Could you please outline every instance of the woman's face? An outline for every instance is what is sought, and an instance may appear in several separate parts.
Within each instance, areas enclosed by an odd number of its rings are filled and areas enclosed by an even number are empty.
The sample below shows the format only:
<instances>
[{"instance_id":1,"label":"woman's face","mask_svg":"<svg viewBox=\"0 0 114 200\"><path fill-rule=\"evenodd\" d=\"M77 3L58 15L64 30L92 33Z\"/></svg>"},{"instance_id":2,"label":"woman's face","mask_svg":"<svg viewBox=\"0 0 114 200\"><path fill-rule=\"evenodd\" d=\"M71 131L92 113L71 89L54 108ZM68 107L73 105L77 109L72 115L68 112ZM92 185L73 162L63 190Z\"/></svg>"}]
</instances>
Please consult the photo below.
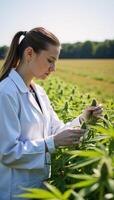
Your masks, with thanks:
<instances>
[{"instance_id":1,"label":"woman's face","mask_svg":"<svg viewBox=\"0 0 114 200\"><path fill-rule=\"evenodd\" d=\"M31 72L33 76L34 77L38 79L45 79L51 72L55 71L55 63L57 60L59 56L60 51L60 47L55 46L53 45L49 45L48 48L48 50L43 50L38 54L37 55L34 51L33 53L30 65L29 64L29 69Z\"/></svg>"}]
</instances>

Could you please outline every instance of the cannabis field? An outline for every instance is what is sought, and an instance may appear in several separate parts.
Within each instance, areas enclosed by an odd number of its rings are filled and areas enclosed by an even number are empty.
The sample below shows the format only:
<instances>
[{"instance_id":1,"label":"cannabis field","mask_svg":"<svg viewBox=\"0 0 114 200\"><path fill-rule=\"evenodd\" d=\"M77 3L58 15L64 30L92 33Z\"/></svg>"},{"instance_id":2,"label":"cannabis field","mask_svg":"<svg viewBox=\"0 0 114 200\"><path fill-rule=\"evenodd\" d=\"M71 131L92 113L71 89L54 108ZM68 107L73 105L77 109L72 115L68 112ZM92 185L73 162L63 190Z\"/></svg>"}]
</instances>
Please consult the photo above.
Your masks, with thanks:
<instances>
[{"instance_id":1,"label":"cannabis field","mask_svg":"<svg viewBox=\"0 0 114 200\"><path fill-rule=\"evenodd\" d=\"M114 199L114 66L114 61L110 60L102 61L104 60L99 60L95 62L86 60L78 61L74 64L72 60L63 60L59 61L57 71L53 77L52 76L47 80L39 83L44 87L49 97L53 107L60 119L64 121L65 123L79 115L87 106L92 104L92 100L96 98L99 104L102 99L103 109L103 116L97 121L93 120L91 116L90 120L82 125L86 132L84 136L81 140L79 145L74 145L69 148L66 147L62 148L58 148L52 156L52 175L50 179L46 184L48 190L38 189L31 189L29 188L23 191L21 197L28 198L36 199L59 200L101 200ZM96 67L92 68L93 64ZM88 87L85 89L86 85Z\"/></svg>"},{"instance_id":2,"label":"cannabis field","mask_svg":"<svg viewBox=\"0 0 114 200\"><path fill-rule=\"evenodd\" d=\"M85 124L83 124L83 128L85 128L86 132L84 136L81 140L79 145L74 145L69 148L65 148L67 147L57 149L55 153L52 156L52 175L50 179L46 185L49 190L35 189L27 189L24 193L23 197L26 197L38 199L59 200L97 200L114 199L114 102L113 98L108 98L103 105L104 110L103 113L103 117L96 122L92 118ZM61 119L66 123L68 121L72 119L80 114L82 110L92 103L92 99L95 98L95 93L81 92L76 84L66 82L59 78L55 77L51 77L44 82L39 83L44 87L48 94L53 106L59 117ZM69 75L68 71L66 75Z\"/></svg>"}]
</instances>

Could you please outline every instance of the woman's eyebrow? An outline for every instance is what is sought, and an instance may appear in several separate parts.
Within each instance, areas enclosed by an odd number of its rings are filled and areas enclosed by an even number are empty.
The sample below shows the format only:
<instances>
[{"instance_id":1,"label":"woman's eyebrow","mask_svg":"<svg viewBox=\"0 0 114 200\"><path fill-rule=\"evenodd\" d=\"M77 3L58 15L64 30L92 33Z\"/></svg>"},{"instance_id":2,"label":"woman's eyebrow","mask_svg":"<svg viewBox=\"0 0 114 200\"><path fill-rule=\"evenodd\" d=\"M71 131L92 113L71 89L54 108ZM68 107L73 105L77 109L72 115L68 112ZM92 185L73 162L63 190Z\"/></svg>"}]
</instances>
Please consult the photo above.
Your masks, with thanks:
<instances>
[{"instance_id":1,"label":"woman's eyebrow","mask_svg":"<svg viewBox=\"0 0 114 200\"><path fill-rule=\"evenodd\" d=\"M49 56L52 58L55 60L57 59L53 56Z\"/></svg>"}]
</instances>

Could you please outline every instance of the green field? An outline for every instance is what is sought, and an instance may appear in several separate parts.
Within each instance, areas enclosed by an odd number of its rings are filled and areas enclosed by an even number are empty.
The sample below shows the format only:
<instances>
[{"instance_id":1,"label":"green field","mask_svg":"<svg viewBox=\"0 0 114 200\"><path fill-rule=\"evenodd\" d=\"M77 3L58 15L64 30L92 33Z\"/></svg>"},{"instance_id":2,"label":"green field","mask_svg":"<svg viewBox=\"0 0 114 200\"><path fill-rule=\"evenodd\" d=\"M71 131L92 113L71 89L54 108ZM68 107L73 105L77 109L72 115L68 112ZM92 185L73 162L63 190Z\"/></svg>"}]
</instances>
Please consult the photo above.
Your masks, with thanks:
<instances>
[{"instance_id":1,"label":"green field","mask_svg":"<svg viewBox=\"0 0 114 200\"><path fill-rule=\"evenodd\" d=\"M114 98L114 60L109 59L103 60L105 59L73 59L75 60L69 59L61 59L57 62L56 71L53 75L56 76L58 76L65 81L69 83L73 83L74 85L78 85L81 91L84 92L92 92L96 95L102 100L106 99L107 98ZM0 65L2 65L3 61L0 61Z\"/></svg>"},{"instance_id":2,"label":"green field","mask_svg":"<svg viewBox=\"0 0 114 200\"><path fill-rule=\"evenodd\" d=\"M68 59L62 60L62 59L58 61L56 69L55 75L60 77L65 80L63 81L71 82L74 84L78 85L79 87L83 92L86 91L91 92L89 91L95 92L96 95L103 99L106 98L114 98L114 60L108 59L107 60L101 59L78 59L72 60Z\"/></svg>"}]
</instances>

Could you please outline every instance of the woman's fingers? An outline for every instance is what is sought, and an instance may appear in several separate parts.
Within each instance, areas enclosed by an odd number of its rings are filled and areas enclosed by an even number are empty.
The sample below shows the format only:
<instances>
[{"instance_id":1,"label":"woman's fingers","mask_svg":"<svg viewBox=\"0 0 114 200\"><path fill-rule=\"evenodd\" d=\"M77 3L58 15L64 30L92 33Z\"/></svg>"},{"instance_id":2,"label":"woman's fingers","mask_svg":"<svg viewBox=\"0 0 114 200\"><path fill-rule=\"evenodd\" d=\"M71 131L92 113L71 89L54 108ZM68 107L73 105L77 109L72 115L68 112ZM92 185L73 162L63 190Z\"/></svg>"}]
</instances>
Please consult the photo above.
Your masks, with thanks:
<instances>
[{"instance_id":1,"label":"woman's fingers","mask_svg":"<svg viewBox=\"0 0 114 200\"><path fill-rule=\"evenodd\" d=\"M99 118L99 117L102 113L103 112L103 108L101 104L99 105L98 105L94 107L92 106L88 107L87 111L91 113L93 116L94 117Z\"/></svg>"},{"instance_id":2,"label":"woman's fingers","mask_svg":"<svg viewBox=\"0 0 114 200\"><path fill-rule=\"evenodd\" d=\"M72 144L79 144L80 142L80 138L84 135L85 131L84 129L79 129L75 130L72 132L70 140L72 140Z\"/></svg>"},{"instance_id":3,"label":"woman's fingers","mask_svg":"<svg viewBox=\"0 0 114 200\"><path fill-rule=\"evenodd\" d=\"M100 115L101 117L103 109L102 107L99 107L92 112L92 113L94 117L99 118Z\"/></svg>"},{"instance_id":4,"label":"woman's fingers","mask_svg":"<svg viewBox=\"0 0 114 200\"><path fill-rule=\"evenodd\" d=\"M96 106L90 106L85 109L82 114L82 119L86 120L85 121L89 119L91 117L91 113L93 116L93 112L99 111L97 112L99 113L100 111L102 114L103 108L101 104L100 104ZM97 113L95 113L95 117L97 114Z\"/></svg>"},{"instance_id":5,"label":"woman's fingers","mask_svg":"<svg viewBox=\"0 0 114 200\"><path fill-rule=\"evenodd\" d=\"M95 106L90 106L86 109L89 111L95 111L101 109L99 110L103 110L103 109L102 105L99 105Z\"/></svg>"},{"instance_id":6,"label":"woman's fingers","mask_svg":"<svg viewBox=\"0 0 114 200\"><path fill-rule=\"evenodd\" d=\"M75 143L79 143L81 137L84 135L85 131L84 129L74 128L74 129L72 128L70 129L64 130L64 131L54 136L55 147L56 146L67 146L71 145Z\"/></svg>"},{"instance_id":7,"label":"woman's fingers","mask_svg":"<svg viewBox=\"0 0 114 200\"><path fill-rule=\"evenodd\" d=\"M80 129L82 128L78 129L73 129L72 128L71 133L79 134L83 134L85 131L85 129Z\"/></svg>"},{"instance_id":8,"label":"woman's fingers","mask_svg":"<svg viewBox=\"0 0 114 200\"><path fill-rule=\"evenodd\" d=\"M93 116L98 119L104 116L101 114L94 114Z\"/></svg>"},{"instance_id":9,"label":"woman's fingers","mask_svg":"<svg viewBox=\"0 0 114 200\"><path fill-rule=\"evenodd\" d=\"M85 131L85 129L76 129L78 130L73 130L71 133L71 137L75 137L79 138L84 135Z\"/></svg>"},{"instance_id":10,"label":"woman's fingers","mask_svg":"<svg viewBox=\"0 0 114 200\"><path fill-rule=\"evenodd\" d=\"M102 112L100 109L99 111L95 111L93 112L93 116L101 114Z\"/></svg>"},{"instance_id":11,"label":"woman's fingers","mask_svg":"<svg viewBox=\"0 0 114 200\"><path fill-rule=\"evenodd\" d=\"M79 144L80 143L80 139L84 136L82 135L81 135L78 137L74 136L76 137L72 138L72 144Z\"/></svg>"}]
</instances>

